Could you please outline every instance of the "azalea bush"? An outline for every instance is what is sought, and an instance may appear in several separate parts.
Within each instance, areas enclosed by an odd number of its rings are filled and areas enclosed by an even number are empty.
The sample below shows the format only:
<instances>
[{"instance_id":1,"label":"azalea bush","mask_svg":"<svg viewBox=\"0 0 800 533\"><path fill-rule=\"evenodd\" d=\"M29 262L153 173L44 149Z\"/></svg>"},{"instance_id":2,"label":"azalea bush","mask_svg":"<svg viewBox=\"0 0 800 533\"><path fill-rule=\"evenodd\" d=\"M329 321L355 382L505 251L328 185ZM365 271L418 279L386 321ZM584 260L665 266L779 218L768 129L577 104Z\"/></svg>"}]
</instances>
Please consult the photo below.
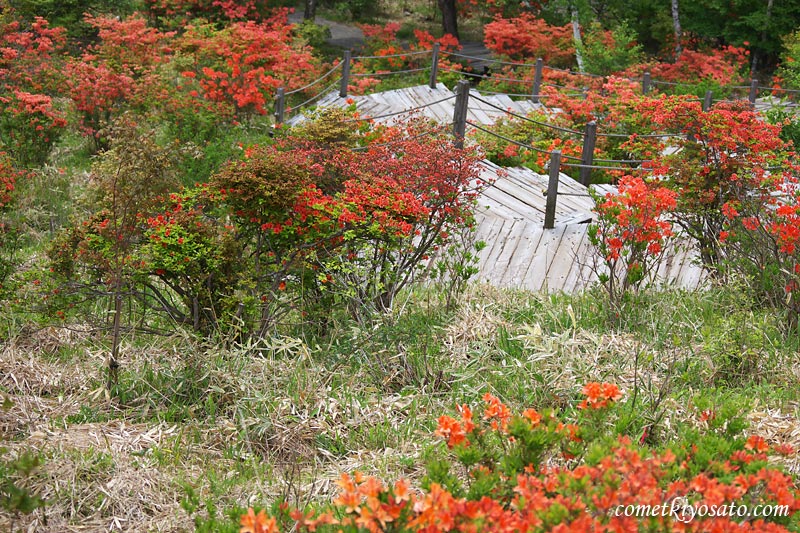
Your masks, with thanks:
<instances>
[{"instance_id":1,"label":"azalea bush","mask_svg":"<svg viewBox=\"0 0 800 533\"><path fill-rule=\"evenodd\" d=\"M600 281L606 290L613 306L618 307L628 292L637 291L645 283L654 281L665 247L673 235L672 224L667 218L677 205L677 193L666 187L648 184L640 177L626 175L620 179L617 193L609 193L603 198L595 197L597 218L589 228L589 240L596 249L599 262L604 268L595 267Z\"/></svg>"},{"instance_id":2,"label":"azalea bush","mask_svg":"<svg viewBox=\"0 0 800 533\"><path fill-rule=\"evenodd\" d=\"M18 181L26 177L27 173L16 168L11 157L7 153L0 152L0 291L5 292L7 279L13 272L17 264L18 243L17 239L19 232L12 221L11 214L14 210L17 193Z\"/></svg>"},{"instance_id":3,"label":"azalea bush","mask_svg":"<svg viewBox=\"0 0 800 533\"><path fill-rule=\"evenodd\" d=\"M365 36L365 42L361 56L365 59L355 59L351 66L351 79L347 90L354 94L361 94L394 88L400 86L408 86L410 78L420 84L427 83L432 62L431 52L436 44L440 44L439 69L438 81L452 86L461 78L459 74L463 67L460 62L448 56L448 52L457 52L461 47L457 39L451 35L447 34L440 38L434 38L428 31L415 29L410 43L402 42L396 35L401 26L397 23L388 23L384 25L360 24ZM391 75L391 72L410 71L401 76Z\"/></svg>"},{"instance_id":4,"label":"azalea bush","mask_svg":"<svg viewBox=\"0 0 800 533\"><path fill-rule=\"evenodd\" d=\"M240 533L295 531L626 531L703 531L726 529L737 531L790 531L797 523L796 516L800 506L800 494L790 476L767 464L767 453L792 453L782 445L771 447L762 437L738 438L731 453L707 462L701 454L680 448L655 451L637 447L626 436L599 444L609 432L603 422L612 415L622 394L617 385L591 382L583 388L584 399L571 416L528 409L516 415L497 397L486 393L482 415L478 417L467 404L458 407L458 417L441 416L436 434L445 440L451 455L433 462L421 493L401 479L390 485L358 473L341 475L337 483L341 491L329 506L301 510L279 505L272 514L250 510L240 518ZM757 504L779 505L783 515L743 522L728 510L747 505L754 509ZM666 511L639 518L624 509L645 505L664 507ZM695 513L703 506L725 512ZM565 462L553 461L552 452L567 458ZM450 473L448 466L459 469Z\"/></svg>"},{"instance_id":5,"label":"azalea bush","mask_svg":"<svg viewBox=\"0 0 800 533\"><path fill-rule=\"evenodd\" d=\"M66 31L59 27L50 27L48 21L40 17L35 17L29 27L20 21L4 19L0 22L0 78L4 92L18 90L33 93L43 93L58 94L63 81L61 67L66 46ZM14 12L9 7L4 6L4 10Z\"/></svg>"},{"instance_id":6,"label":"azalea bush","mask_svg":"<svg viewBox=\"0 0 800 533\"><path fill-rule=\"evenodd\" d=\"M429 137L420 137L421 124L382 128L355 137L345 131L336 143L335 127L308 126L270 146L248 148L242 161L231 163L211 179L210 190L235 223L238 237L250 251L253 294L264 303L258 329L270 327L276 315L266 307L278 303L280 309L287 309L286 302L296 301L302 311L324 323L338 301L355 317L390 309L397 293L420 276L419 269L435 248L446 245L452 232L472 222L472 208L476 197L477 157L471 150L456 150L440 131ZM338 112L330 112L319 118L322 124L344 119Z\"/></svg>"},{"instance_id":7,"label":"azalea bush","mask_svg":"<svg viewBox=\"0 0 800 533\"><path fill-rule=\"evenodd\" d=\"M472 149L455 149L445 133L420 122L397 127L356 127L356 119L346 111L332 110L276 139L273 144L248 146L204 183L181 189L177 182L181 150L174 143L162 148L136 125L128 122L112 131L113 146L95 165L97 208L83 223L64 231L50 252L53 269L72 292L123 293L141 304L142 324L161 316L204 335L221 334L262 337L284 322L305 324L322 334L336 309L343 309L359 320L391 309L397 293L425 275L424 266L431 256L451 243L452 235L473 224L472 211L477 194L478 158ZM136 168L135 161L149 162Z\"/></svg>"},{"instance_id":8,"label":"azalea bush","mask_svg":"<svg viewBox=\"0 0 800 533\"><path fill-rule=\"evenodd\" d=\"M776 175L769 172L768 168L781 165L788 155L785 144L779 137L780 127L766 123L745 104L716 104L709 112L703 112L699 102L686 97L662 97L642 100L637 106L638 111L658 129L674 136L659 138L633 137L623 145L636 156L652 161L647 165L656 176L663 176L663 184L679 194L674 220L695 243L704 266L712 270L718 266L723 257L720 247L719 238L726 216L723 207L726 203L752 195L761 196L766 189L774 188Z\"/></svg>"},{"instance_id":9,"label":"azalea bush","mask_svg":"<svg viewBox=\"0 0 800 533\"><path fill-rule=\"evenodd\" d=\"M220 30L212 24L194 24L186 27L185 32L176 43L176 49L182 54L193 59L191 64L186 64L182 75L187 79L182 86L189 91L188 97L202 98L210 102L232 105L240 119L267 114L277 89L282 86L288 91L297 89L320 77L323 72L323 65L312 53L311 49L294 33L294 26L288 23L287 12L283 10L264 20L234 22Z\"/></svg>"},{"instance_id":10,"label":"azalea bush","mask_svg":"<svg viewBox=\"0 0 800 533\"><path fill-rule=\"evenodd\" d=\"M800 167L787 160L781 168L777 166L758 175L758 187L752 186L743 194L731 199L722 206L724 221L719 237L725 257L723 269L730 276L743 276L756 303L784 310L786 315L786 326L792 331L796 330L800 313L800 300L797 295L800 284L800 200L798 189L798 178Z\"/></svg>"},{"instance_id":11,"label":"azalea bush","mask_svg":"<svg viewBox=\"0 0 800 533\"><path fill-rule=\"evenodd\" d=\"M63 114L54 109L52 98L46 95L36 94L15 90L12 94L0 95L0 104L4 107L0 113L0 142L5 150L14 156L17 161L24 165L40 165L45 162L52 148L66 127L67 122Z\"/></svg>"},{"instance_id":12,"label":"azalea bush","mask_svg":"<svg viewBox=\"0 0 800 533\"><path fill-rule=\"evenodd\" d=\"M571 25L559 26L551 26L541 19L528 14L524 14L518 17L508 19L498 18L484 27L484 43L488 49L499 55L518 61L534 62L536 58L541 57L547 65L556 67L569 68L573 64L575 51L573 42Z\"/></svg>"}]
</instances>

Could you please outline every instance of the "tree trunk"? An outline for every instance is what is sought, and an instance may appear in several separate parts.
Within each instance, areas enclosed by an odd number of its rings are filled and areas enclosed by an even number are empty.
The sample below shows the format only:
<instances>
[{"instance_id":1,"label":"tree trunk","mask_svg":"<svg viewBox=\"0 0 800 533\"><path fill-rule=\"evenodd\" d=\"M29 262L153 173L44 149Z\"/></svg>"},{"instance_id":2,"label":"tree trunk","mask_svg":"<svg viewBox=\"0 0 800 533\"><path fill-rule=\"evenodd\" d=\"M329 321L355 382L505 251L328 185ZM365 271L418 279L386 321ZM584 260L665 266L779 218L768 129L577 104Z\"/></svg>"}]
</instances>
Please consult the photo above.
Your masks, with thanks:
<instances>
[{"instance_id":1,"label":"tree trunk","mask_svg":"<svg viewBox=\"0 0 800 533\"><path fill-rule=\"evenodd\" d=\"M578 67L578 71L582 73L584 72L584 64L581 49L582 51L582 42L578 9L575 4L571 4L571 13L573 33L573 37L576 53L576 59Z\"/></svg>"},{"instance_id":2,"label":"tree trunk","mask_svg":"<svg viewBox=\"0 0 800 533\"><path fill-rule=\"evenodd\" d=\"M460 39L458 31L456 1L454 0L438 0L438 4L442 14L442 20L443 30L445 34L453 35L456 39Z\"/></svg>"},{"instance_id":3,"label":"tree trunk","mask_svg":"<svg viewBox=\"0 0 800 533\"><path fill-rule=\"evenodd\" d=\"M761 35L761 46L765 43L767 39L768 30L774 4L774 0L768 0L765 20ZM755 77L759 64L760 56L758 48L754 48L752 53L751 74L751 78Z\"/></svg>"},{"instance_id":4,"label":"tree trunk","mask_svg":"<svg viewBox=\"0 0 800 533\"><path fill-rule=\"evenodd\" d=\"M671 0L671 7L675 40L676 41L675 48L675 61L678 61L682 52L682 31L679 16L679 4L678 0Z\"/></svg>"},{"instance_id":5,"label":"tree trunk","mask_svg":"<svg viewBox=\"0 0 800 533\"><path fill-rule=\"evenodd\" d=\"M122 287L121 272L117 271L114 289L114 313L112 325L112 347L107 362L107 390L111 390L118 382L119 366L119 354L121 342L121 317L123 300L122 293Z\"/></svg>"},{"instance_id":6,"label":"tree trunk","mask_svg":"<svg viewBox=\"0 0 800 533\"><path fill-rule=\"evenodd\" d=\"M312 22L315 20L317 4L317 0L305 0L304 16L304 20L311 20Z\"/></svg>"}]
</instances>

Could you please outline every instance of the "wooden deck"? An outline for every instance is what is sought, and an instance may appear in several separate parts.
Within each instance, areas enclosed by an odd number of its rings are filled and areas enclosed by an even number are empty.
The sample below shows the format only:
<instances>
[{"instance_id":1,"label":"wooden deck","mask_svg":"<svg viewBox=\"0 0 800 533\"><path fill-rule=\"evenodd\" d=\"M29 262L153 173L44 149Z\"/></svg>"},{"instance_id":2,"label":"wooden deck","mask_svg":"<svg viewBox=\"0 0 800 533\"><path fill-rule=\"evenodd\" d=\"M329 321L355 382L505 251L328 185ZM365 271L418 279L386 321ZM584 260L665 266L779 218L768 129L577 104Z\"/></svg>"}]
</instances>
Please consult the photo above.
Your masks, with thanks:
<instances>
[{"instance_id":1,"label":"wooden deck","mask_svg":"<svg viewBox=\"0 0 800 533\"><path fill-rule=\"evenodd\" d=\"M523 167L502 168L484 159L482 166L481 180L491 183L479 199L477 238L487 244L480 254L478 280L498 286L550 292L572 292L579 291L596 282L594 255L587 232L594 204L587 188L563 173L560 177L555 229L543 229L548 177ZM380 116L422 107L416 114L446 124L453 121L454 98L430 105L455 95L445 85L439 84L434 88L419 86L348 98L340 98L336 91L320 99L320 106L346 106L354 102L362 117L375 117L376 122L395 122L407 119L409 115ZM659 281L687 288L695 288L703 282L702 270L697 264L696 255L689 247L677 245L667 250L659 270ZM505 95L482 95L473 89L471 93L499 107L524 115L540 106L529 101L516 101ZM483 125L491 125L506 113L475 100L470 100L468 121ZM613 187L606 185L595 188L602 194L614 191Z\"/></svg>"}]
</instances>

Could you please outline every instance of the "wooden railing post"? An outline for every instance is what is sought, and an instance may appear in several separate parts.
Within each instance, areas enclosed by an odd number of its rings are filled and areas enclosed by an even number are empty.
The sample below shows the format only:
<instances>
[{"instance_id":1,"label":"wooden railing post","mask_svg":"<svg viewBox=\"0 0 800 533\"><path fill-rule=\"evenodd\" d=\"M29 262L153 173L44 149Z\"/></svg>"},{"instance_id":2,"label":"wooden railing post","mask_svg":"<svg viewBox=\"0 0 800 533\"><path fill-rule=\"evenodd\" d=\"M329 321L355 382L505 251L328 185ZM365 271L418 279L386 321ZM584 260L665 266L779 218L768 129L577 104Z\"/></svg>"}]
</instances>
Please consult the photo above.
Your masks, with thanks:
<instances>
[{"instance_id":1,"label":"wooden railing post","mask_svg":"<svg viewBox=\"0 0 800 533\"><path fill-rule=\"evenodd\" d=\"M464 139L466 128L466 124L470 85L468 80L462 80L458 82L456 90L456 97L454 109L453 124L453 131L455 139L455 145L457 149L462 149L464 145Z\"/></svg>"},{"instance_id":2,"label":"wooden railing post","mask_svg":"<svg viewBox=\"0 0 800 533\"><path fill-rule=\"evenodd\" d=\"M752 79L751 81L749 94L748 99L751 105L755 106L756 99L758 94L758 79Z\"/></svg>"},{"instance_id":3,"label":"wooden railing post","mask_svg":"<svg viewBox=\"0 0 800 533\"><path fill-rule=\"evenodd\" d=\"M537 58L535 66L534 78L532 90L532 102L537 104L540 103L540 95L541 85L543 73L543 58Z\"/></svg>"},{"instance_id":4,"label":"wooden railing post","mask_svg":"<svg viewBox=\"0 0 800 533\"><path fill-rule=\"evenodd\" d=\"M346 50L344 54L342 65L342 75L339 94L341 98L347 97L350 73L351 54L351 50Z\"/></svg>"},{"instance_id":5,"label":"wooden railing post","mask_svg":"<svg viewBox=\"0 0 800 533\"><path fill-rule=\"evenodd\" d=\"M580 182L585 186L589 186L591 179L591 166L593 162L593 153L595 148L596 142L597 125L595 121L590 121L586 126L582 151L581 164L583 165L580 169Z\"/></svg>"},{"instance_id":6,"label":"wooden railing post","mask_svg":"<svg viewBox=\"0 0 800 533\"><path fill-rule=\"evenodd\" d=\"M711 107L713 98L713 92L709 89L705 94L705 98L704 98L702 110L705 112L709 111Z\"/></svg>"},{"instance_id":7,"label":"wooden railing post","mask_svg":"<svg viewBox=\"0 0 800 533\"><path fill-rule=\"evenodd\" d=\"M285 105L285 87L281 87L277 89L275 107L275 111L274 115L276 124L282 124L284 119Z\"/></svg>"},{"instance_id":8,"label":"wooden railing post","mask_svg":"<svg viewBox=\"0 0 800 533\"><path fill-rule=\"evenodd\" d=\"M649 71L645 71L643 75L642 86L642 93L645 95L649 93L651 86L651 75Z\"/></svg>"},{"instance_id":9,"label":"wooden railing post","mask_svg":"<svg viewBox=\"0 0 800 533\"><path fill-rule=\"evenodd\" d=\"M436 88L438 73L439 54L440 48L440 43L434 43L432 53L432 63L430 77L429 82L429 86L432 90Z\"/></svg>"},{"instance_id":10,"label":"wooden railing post","mask_svg":"<svg viewBox=\"0 0 800 533\"><path fill-rule=\"evenodd\" d=\"M544 229L554 229L555 215L558 191L561 157L561 150L554 150L551 154L548 185L546 201L544 225Z\"/></svg>"}]
</instances>

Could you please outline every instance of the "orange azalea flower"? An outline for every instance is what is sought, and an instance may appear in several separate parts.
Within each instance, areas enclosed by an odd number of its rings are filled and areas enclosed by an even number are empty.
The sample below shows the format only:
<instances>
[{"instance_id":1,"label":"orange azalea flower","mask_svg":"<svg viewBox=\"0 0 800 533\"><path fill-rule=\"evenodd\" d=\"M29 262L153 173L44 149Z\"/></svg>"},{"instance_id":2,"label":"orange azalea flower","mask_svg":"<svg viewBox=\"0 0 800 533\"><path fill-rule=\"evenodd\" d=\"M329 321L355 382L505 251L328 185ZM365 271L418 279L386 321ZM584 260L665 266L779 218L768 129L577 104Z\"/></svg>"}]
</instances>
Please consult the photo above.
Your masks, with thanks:
<instances>
[{"instance_id":1,"label":"orange azalea flower","mask_svg":"<svg viewBox=\"0 0 800 533\"><path fill-rule=\"evenodd\" d=\"M463 427L464 433L469 433L473 431L475 427L473 420L473 414L470 408L466 403L462 405L457 407L462 416Z\"/></svg>"},{"instance_id":2,"label":"orange azalea flower","mask_svg":"<svg viewBox=\"0 0 800 533\"><path fill-rule=\"evenodd\" d=\"M260 511L257 516L253 509L249 507L248 513L242 516L240 522L241 526L240 533L278 533L279 531L276 520L273 516L268 518L264 510Z\"/></svg>"},{"instance_id":3,"label":"orange azalea flower","mask_svg":"<svg viewBox=\"0 0 800 533\"><path fill-rule=\"evenodd\" d=\"M582 392L586 397L578 406L579 409L600 409L606 407L612 402L619 400L623 396L617 385L608 383L602 383L590 382L583 387Z\"/></svg>"},{"instance_id":4,"label":"orange azalea flower","mask_svg":"<svg viewBox=\"0 0 800 533\"><path fill-rule=\"evenodd\" d=\"M526 409L522 414L522 416L528 419L532 424L535 427L540 423L542 418L540 414L536 410L532 409Z\"/></svg>"},{"instance_id":5,"label":"orange azalea flower","mask_svg":"<svg viewBox=\"0 0 800 533\"><path fill-rule=\"evenodd\" d=\"M604 398L608 400L615 401L619 400L622 396L622 392L620 390L617 385L609 383L602 383L603 394Z\"/></svg>"},{"instance_id":6,"label":"orange azalea flower","mask_svg":"<svg viewBox=\"0 0 800 533\"><path fill-rule=\"evenodd\" d=\"M785 443L773 445L772 450L781 455L789 456L794 454L795 452L794 448L790 445Z\"/></svg>"},{"instance_id":7,"label":"orange azalea flower","mask_svg":"<svg viewBox=\"0 0 800 533\"><path fill-rule=\"evenodd\" d=\"M511 413L508 407L504 404L496 397L489 393L487 393L483 396L483 400L488 404L484 411L484 420L492 420L491 424L493 429L498 430L506 431L508 423L511 417Z\"/></svg>"},{"instance_id":8,"label":"orange azalea flower","mask_svg":"<svg viewBox=\"0 0 800 533\"><path fill-rule=\"evenodd\" d=\"M345 513L351 513L359 511L362 499L361 495L354 491L343 491L332 503L345 508Z\"/></svg>"},{"instance_id":9,"label":"orange azalea flower","mask_svg":"<svg viewBox=\"0 0 800 533\"><path fill-rule=\"evenodd\" d=\"M409 491L410 486L407 480L401 478L395 483L394 488L394 498L396 503L400 503L411 499L411 494Z\"/></svg>"},{"instance_id":10,"label":"orange azalea flower","mask_svg":"<svg viewBox=\"0 0 800 533\"><path fill-rule=\"evenodd\" d=\"M766 441L762 437L753 435L754 436L749 437L744 447L749 450L753 450L760 453L765 452L770 448Z\"/></svg>"},{"instance_id":11,"label":"orange azalea flower","mask_svg":"<svg viewBox=\"0 0 800 533\"><path fill-rule=\"evenodd\" d=\"M353 481L350 476L346 473L342 473L339 480L334 483L341 488L343 492L356 492L356 487Z\"/></svg>"},{"instance_id":12,"label":"orange azalea flower","mask_svg":"<svg viewBox=\"0 0 800 533\"><path fill-rule=\"evenodd\" d=\"M448 448L452 448L455 446L463 443L468 444L465 433L458 421L449 416L443 415L438 420L439 425L434 434L437 436L447 439Z\"/></svg>"},{"instance_id":13,"label":"orange azalea flower","mask_svg":"<svg viewBox=\"0 0 800 533\"><path fill-rule=\"evenodd\" d=\"M376 498L383 492L384 488L380 481L373 477L368 477L358 488L359 492L364 496L368 498Z\"/></svg>"}]
</instances>

